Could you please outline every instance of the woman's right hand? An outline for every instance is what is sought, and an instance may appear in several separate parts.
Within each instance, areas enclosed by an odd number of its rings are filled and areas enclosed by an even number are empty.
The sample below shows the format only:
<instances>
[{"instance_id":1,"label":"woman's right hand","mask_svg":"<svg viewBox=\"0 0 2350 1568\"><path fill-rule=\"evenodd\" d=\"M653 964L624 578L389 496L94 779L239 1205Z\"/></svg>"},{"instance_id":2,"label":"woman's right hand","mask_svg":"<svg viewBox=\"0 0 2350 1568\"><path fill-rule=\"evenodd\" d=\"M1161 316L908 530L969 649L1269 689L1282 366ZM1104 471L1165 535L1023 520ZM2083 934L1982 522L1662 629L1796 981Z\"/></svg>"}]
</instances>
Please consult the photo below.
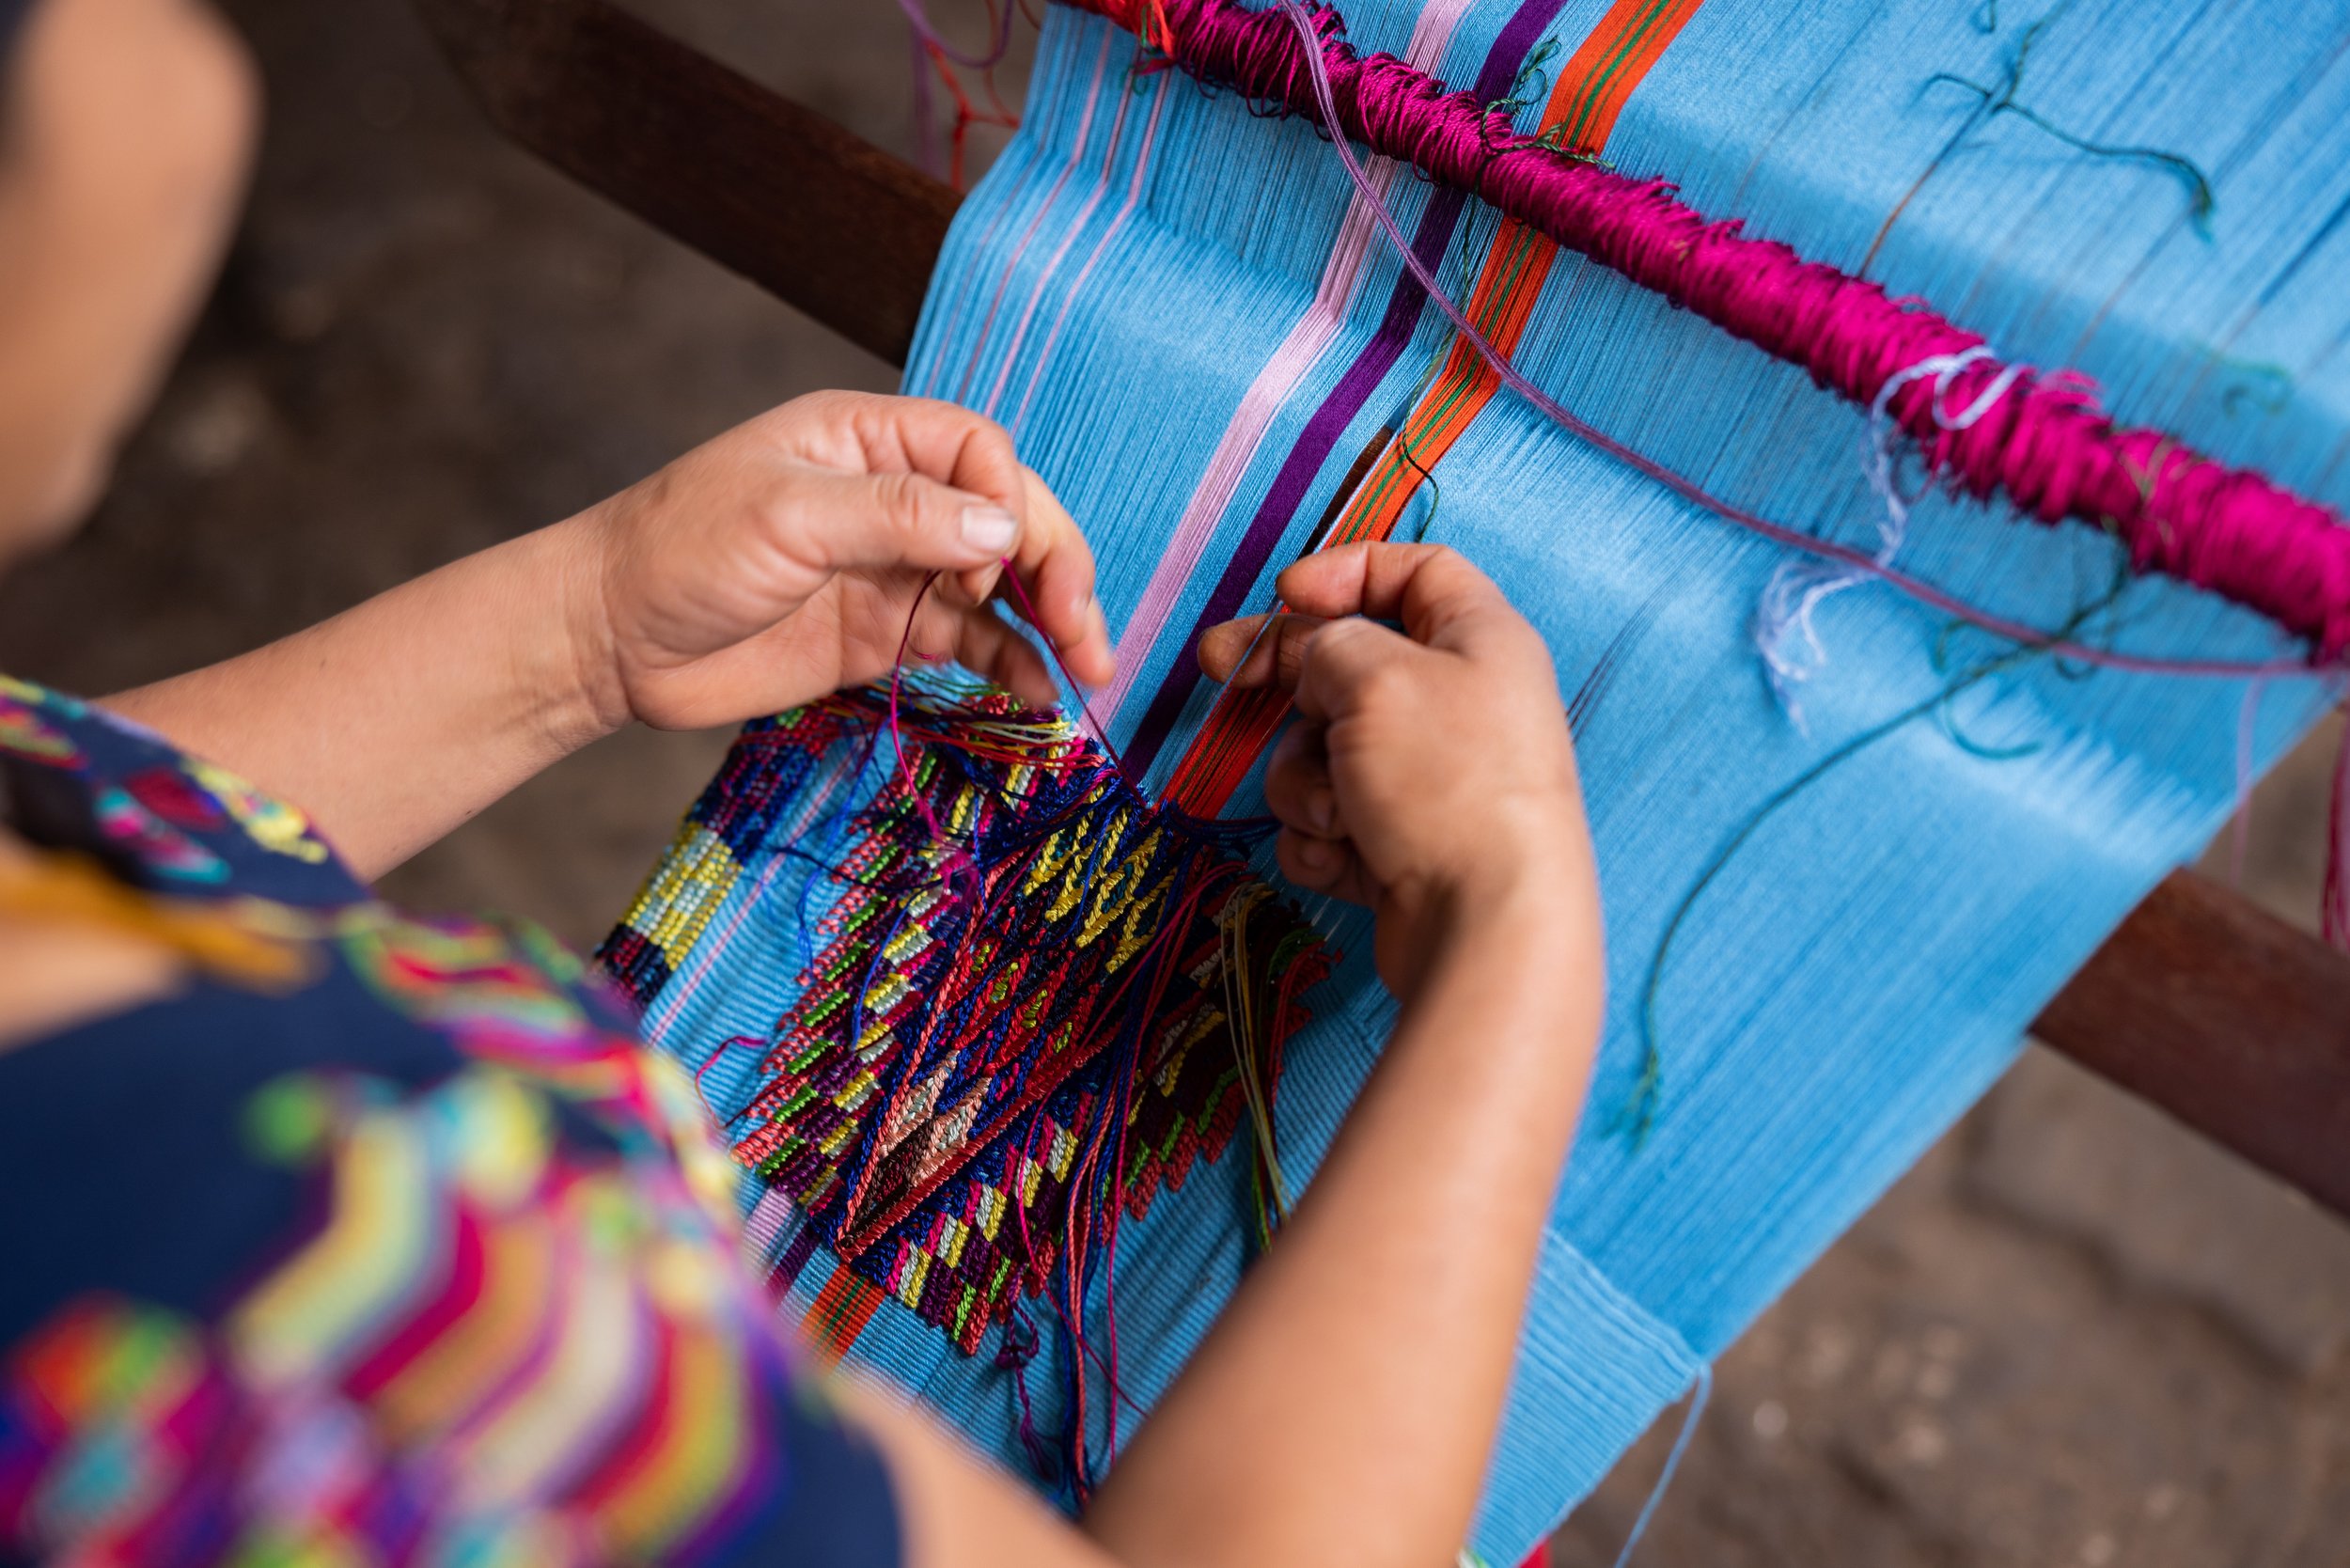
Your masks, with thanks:
<instances>
[{"instance_id":1,"label":"woman's right hand","mask_svg":"<svg viewBox=\"0 0 2350 1568\"><path fill-rule=\"evenodd\" d=\"M1377 915L1376 956L1383 980L1407 1000L1432 955L1484 916L1542 918L1544 911L1583 915L1560 925L1597 944L1596 882L1570 737L1552 661L1543 639L1484 575L1457 553L1440 546L1365 542L1310 555L1283 572L1277 587L1289 614L1228 621L1203 635L1198 657L1210 676L1246 687L1272 684L1293 695L1299 717L1277 745L1266 774L1267 806L1284 826L1277 850L1282 871L1300 886L1371 906ZM1400 621L1401 635L1376 622Z\"/></svg>"}]
</instances>

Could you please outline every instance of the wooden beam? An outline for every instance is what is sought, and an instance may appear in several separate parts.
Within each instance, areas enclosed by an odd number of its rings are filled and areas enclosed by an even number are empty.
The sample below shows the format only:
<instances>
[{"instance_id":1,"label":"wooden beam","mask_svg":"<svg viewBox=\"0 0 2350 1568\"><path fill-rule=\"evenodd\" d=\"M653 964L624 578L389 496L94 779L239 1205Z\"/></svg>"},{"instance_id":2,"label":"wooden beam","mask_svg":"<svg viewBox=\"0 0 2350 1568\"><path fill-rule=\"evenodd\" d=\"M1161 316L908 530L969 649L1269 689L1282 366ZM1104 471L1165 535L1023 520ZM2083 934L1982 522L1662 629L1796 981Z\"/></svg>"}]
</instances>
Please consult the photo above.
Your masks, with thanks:
<instances>
[{"instance_id":1,"label":"wooden beam","mask_svg":"<svg viewBox=\"0 0 2350 1568\"><path fill-rule=\"evenodd\" d=\"M2350 958L2264 913L2235 893L2191 871L2172 873L2135 910L2035 1022L2033 1032L2044 1042L2346 1216L2350 1216Z\"/></svg>"},{"instance_id":2,"label":"wooden beam","mask_svg":"<svg viewBox=\"0 0 2350 1568\"><path fill-rule=\"evenodd\" d=\"M948 187L818 116L691 50L603 0L416 0L418 8L494 122L510 137L662 230L730 268L884 358L901 364L958 196ZM2191 872L2177 872L2159 886L2034 1024L2040 1039L2342 1214L2350 1216L2350 960Z\"/></svg>"},{"instance_id":3,"label":"wooden beam","mask_svg":"<svg viewBox=\"0 0 2350 1568\"><path fill-rule=\"evenodd\" d=\"M960 197L952 189L822 117L754 83L603 0L417 0L417 9L493 123L513 140L664 232L751 280L880 357L902 365L929 280Z\"/></svg>"}]
</instances>

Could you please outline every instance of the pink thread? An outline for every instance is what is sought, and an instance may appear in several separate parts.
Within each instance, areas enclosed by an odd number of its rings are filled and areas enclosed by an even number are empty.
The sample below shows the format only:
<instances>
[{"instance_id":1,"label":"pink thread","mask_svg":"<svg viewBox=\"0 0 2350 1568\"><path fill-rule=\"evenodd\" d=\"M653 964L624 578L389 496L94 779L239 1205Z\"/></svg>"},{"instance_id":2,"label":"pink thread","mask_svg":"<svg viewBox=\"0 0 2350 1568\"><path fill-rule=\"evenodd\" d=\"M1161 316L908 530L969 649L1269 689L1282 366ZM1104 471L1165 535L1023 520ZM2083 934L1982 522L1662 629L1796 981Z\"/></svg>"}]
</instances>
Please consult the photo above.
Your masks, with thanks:
<instances>
[{"instance_id":1,"label":"pink thread","mask_svg":"<svg viewBox=\"0 0 2350 1568\"><path fill-rule=\"evenodd\" d=\"M923 602L941 573L932 571L916 594L893 665L886 709L886 729L892 745L898 773L907 793L921 817L931 843L946 846L947 854L937 871L943 884L948 882L958 871L967 871L976 890L984 886L966 851L950 839L914 776L911 748L906 744L901 719L901 704L906 659Z\"/></svg>"},{"instance_id":2,"label":"pink thread","mask_svg":"<svg viewBox=\"0 0 2350 1568\"><path fill-rule=\"evenodd\" d=\"M1095 59L1092 78L1088 89L1080 133L1081 145L1085 128L1090 125L1094 107L1098 102L1110 51L1110 40L1106 36ZM957 340L965 308L975 289L966 288L956 290L938 340L950 343ZM1009 207L998 207L981 232L976 251L982 256L994 254L996 238L1010 212ZM943 361L932 366L925 382L918 387L913 384L911 375L901 390L937 395L940 380L948 368ZM1007 264L1006 279L1008 284L1010 272L1017 263L1034 231L1034 222ZM1073 158L1070 167L1064 171L1064 178L1075 168ZM966 367L966 387L969 375L977 367ZM985 333L983 329L979 339L984 342ZM998 284L998 298L1004 285Z\"/></svg>"},{"instance_id":3,"label":"pink thread","mask_svg":"<svg viewBox=\"0 0 2350 1568\"><path fill-rule=\"evenodd\" d=\"M1169 96L1162 91L1158 95L1138 152L1127 199L1064 293L1061 306L1033 365L1017 413L1004 424L1015 433L1025 426L1027 413L1072 312L1083 295L1088 280L1140 206L1156 137ZM1007 354L1004 372L1008 376L1016 348Z\"/></svg>"},{"instance_id":4,"label":"pink thread","mask_svg":"<svg viewBox=\"0 0 2350 1568\"><path fill-rule=\"evenodd\" d=\"M1077 695L1079 711L1116 769L1122 775L1124 770L1122 760L1104 727L1094 713L1082 684L1066 665L1057 642L1045 629L1010 559L1007 557L1002 563L1004 577L1023 616L1037 632L1071 690Z\"/></svg>"},{"instance_id":5,"label":"pink thread","mask_svg":"<svg viewBox=\"0 0 2350 1568\"><path fill-rule=\"evenodd\" d=\"M1737 221L1713 222L1680 201L1667 181L1636 180L1567 156L1512 129L1507 117L1386 54L1361 56L1341 40L1342 19L1321 4L1301 8L1295 31L1286 10L1247 11L1233 0L1149 0L1163 6L1166 47L1187 71L1299 114L1315 114L1326 93L1331 124L1377 151L1470 192L1545 235L1782 359L1802 366L1819 384L1867 409L1892 378L1919 361L1978 349L1984 341L1913 301L1890 299L1879 285L1804 259L1781 243L1745 237ZM2098 407L2091 383L2068 371L2045 376L1982 357L1951 381L1947 397L1962 406L2013 371L2010 394L1972 425L1955 429L1936 420L1937 389L1914 381L1889 400L1892 418L1919 442L1929 470L1980 499L1999 492L2043 524L2072 518L2112 529L2138 569L2171 575L2259 611L2314 644L2327 661L2350 646L2350 530L2336 514L2245 470L2228 469L2155 431L2120 428ZM1070 0L1133 30L1146 0Z\"/></svg>"},{"instance_id":6,"label":"pink thread","mask_svg":"<svg viewBox=\"0 0 2350 1568\"><path fill-rule=\"evenodd\" d=\"M1080 210L1031 288L1030 295L1008 344L1000 352L999 370L981 411L995 418L1011 373L1047 290L1110 191L1110 180L1120 145L1127 109L1135 95L1122 94L1105 149L1101 180ZM1167 95L1160 90L1154 94L1153 109L1134 169L1134 193L1119 221L1097 243L1092 255L1098 258L1136 206L1149 165L1149 152ZM1072 289L1083 285L1083 274Z\"/></svg>"},{"instance_id":7,"label":"pink thread","mask_svg":"<svg viewBox=\"0 0 2350 1568\"><path fill-rule=\"evenodd\" d=\"M1116 713L1147 664L1158 638L1277 414L1339 334L1346 307L1371 250L1374 224L1359 192L1347 210L1311 302L1247 389L1170 534L1153 573L1120 632L1121 661L1119 674L1103 698L1104 711ZM1405 54L1408 59L1434 64L1441 58L1471 0L1439 0L1421 14ZM1373 175L1383 194L1396 171L1387 164Z\"/></svg>"},{"instance_id":8,"label":"pink thread","mask_svg":"<svg viewBox=\"0 0 2350 1568\"><path fill-rule=\"evenodd\" d=\"M2154 673L2239 678L2310 672L2310 666L2302 659L2258 662L2170 658L2120 653L2056 637L2044 631L1980 609L1866 553L1787 528L1712 495L1699 485L1586 424L1525 378L1475 327L1418 259L1385 206L1376 206L1373 214L1408 268L1433 302L1509 387L1565 431L1716 515L1784 546L1852 567L1959 619L2004 638L2094 666ZM1336 119L1329 81L1317 56L1303 55L1327 119ZM1369 180L1343 138L1333 146L1358 189L1368 189ZM1311 24L1311 13L1295 0L1283 0L1279 15L1293 22L1303 38Z\"/></svg>"},{"instance_id":9,"label":"pink thread","mask_svg":"<svg viewBox=\"0 0 2350 1568\"><path fill-rule=\"evenodd\" d=\"M1016 0L1004 0L1002 11L995 20L994 33L984 54L970 54L954 47L936 29L919 0L898 0L912 31L919 41L956 64L971 70L989 70L998 64L1009 51L1017 7Z\"/></svg>"},{"instance_id":10,"label":"pink thread","mask_svg":"<svg viewBox=\"0 0 2350 1568\"><path fill-rule=\"evenodd\" d=\"M1011 250L975 337L973 353L952 400L970 403L972 380L979 368L983 350L993 333L997 317L1017 268L1067 185L1077 170L1099 107L1109 50L1107 39L1095 63L1094 73L1076 132L1074 151ZM1121 92L1109 140L1114 147L1129 96Z\"/></svg>"}]
</instances>

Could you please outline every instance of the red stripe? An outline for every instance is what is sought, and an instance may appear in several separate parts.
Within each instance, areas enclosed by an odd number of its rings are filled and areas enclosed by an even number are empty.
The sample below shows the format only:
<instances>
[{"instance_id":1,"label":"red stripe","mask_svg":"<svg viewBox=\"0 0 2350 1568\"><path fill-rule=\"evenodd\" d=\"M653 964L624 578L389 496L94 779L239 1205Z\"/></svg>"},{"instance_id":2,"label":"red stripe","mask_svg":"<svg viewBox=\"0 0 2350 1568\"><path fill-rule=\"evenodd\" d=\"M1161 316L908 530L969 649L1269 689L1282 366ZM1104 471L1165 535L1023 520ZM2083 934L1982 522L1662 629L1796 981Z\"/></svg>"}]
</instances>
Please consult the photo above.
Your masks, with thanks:
<instances>
[{"instance_id":1,"label":"red stripe","mask_svg":"<svg viewBox=\"0 0 2350 1568\"><path fill-rule=\"evenodd\" d=\"M352 1398L363 1401L373 1399L395 1378L466 1316L482 1299L487 1282L486 1249L480 1219L468 1206L459 1209L448 1272L439 1294L402 1323L345 1377L344 1388Z\"/></svg>"}]
</instances>

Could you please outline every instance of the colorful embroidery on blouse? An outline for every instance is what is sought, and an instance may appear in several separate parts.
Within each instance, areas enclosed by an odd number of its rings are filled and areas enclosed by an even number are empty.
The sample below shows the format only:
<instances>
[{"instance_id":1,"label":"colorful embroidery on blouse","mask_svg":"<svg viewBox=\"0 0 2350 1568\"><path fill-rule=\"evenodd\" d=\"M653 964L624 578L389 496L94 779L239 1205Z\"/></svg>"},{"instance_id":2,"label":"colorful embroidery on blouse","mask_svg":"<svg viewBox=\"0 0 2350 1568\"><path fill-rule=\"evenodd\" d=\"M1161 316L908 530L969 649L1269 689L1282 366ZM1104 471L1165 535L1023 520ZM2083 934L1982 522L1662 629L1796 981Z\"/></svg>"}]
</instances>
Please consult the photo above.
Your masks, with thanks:
<instances>
[{"instance_id":1,"label":"colorful embroidery on blouse","mask_svg":"<svg viewBox=\"0 0 2350 1568\"><path fill-rule=\"evenodd\" d=\"M1 1072L150 1052L166 1032L172 1059L210 1055L245 1109L241 1137L196 1137L237 1168L168 1168L166 1196L201 1228L209 1181L247 1192L256 1168L305 1194L288 1229L230 1202L218 1216L236 1243L164 1275L173 1306L99 1289L72 1258L24 1257L46 1316L0 1354L0 1559L94 1563L689 1563L734 1553L785 1560L811 1524L858 1565L893 1561L894 1520L881 1469L787 1363L767 1296L742 1263L736 1173L682 1070L638 1046L598 980L536 927L405 917L366 896L294 810L87 705L0 677L0 752L62 771L74 792L34 788L41 897L54 916L124 920L196 958L204 980L159 1009L96 1024L93 1042L40 1043L0 1058ZM274 994L276 1042L334 1066L256 1079L245 1046L254 991ZM111 1162L119 1152L77 1135L70 1157ZM822 1492L791 1484L802 1456L822 1466ZM11 1142L39 1141L19 1100ZM102 1215L88 1227L91 1249L108 1246Z\"/></svg>"},{"instance_id":2,"label":"colorful embroidery on blouse","mask_svg":"<svg viewBox=\"0 0 2350 1568\"><path fill-rule=\"evenodd\" d=\"M182 763L190 778L217 802L255 842L273 852L314 866L327 861L332 854L326 845L313 835L307 818L293 806L265 794L229 770L192 758Z\"/></svg>"},{"instance_id":3,"label":"colorful embroidery on blouse","mask_svg":"<svg viewBox=\"0 0 2350 1568\"><path fill-rule=\"evenodd\" d=\"M210 1328L140 1304L101 1295L70 1303L13 1354L0 1393L0 1538L86 1562L690 1561L724 1545L781 1477L761 1404L790 1392L762 1298L735 1263L720 1225L658 1156L582 1156L561 1137L547 1096L520 1074L484 1066L413 1097L362 1074L309 1074L276 1081L254 1099L247 1130L258 1153L314 1171L323 1193L315 1230Z\"/></svg>"},{"instance_id":4,"label":"colorful embroidery on blouse","mask_svg":"<svg viewBox=\"0 0 2350 1568\"><path fill-rule=\"evenodd\" d=\"M70 769L82 767L85 760L80 748L39 711L38 688L0 676L0 749L47 766Z\"/></svg>"},{"instance_id":5,"label":"colorful embroidery on blouse","mask_svg":"<svg viewBox=\"0 0 2350 1568\"><path fill-rule=\"evenodd\" d=\"M38 773L19 779L18 808L35 814L34 837L80 839L93 827L102 842L77 846L107 856L119 869L136 866L151 887L175 893L250 895L319 910L368 902L369 895L339 864L299 810L264 793L228 770L180 755L160 737L132 720L21 680L0 676L0 765L30 764ZM39 781L54 770L74 779L81 804Z\"/></svg>"},{"instance_id":6,"label":"colorful embroidery on blouse","mask_svg":"<svg viewBox=\"0 0 2350 1568\"><path fill-rule=\"evenodd\" d=\"M173 766L156 765L133 773L122 780L120 788L143 808L172 826L190 832L211 832L220 829L228 820L220 804L197 787L182 771Z\"/></svg>"},{"instance_id":7,"label":"colorful embroidery on blouse","mask_svg":"<svg viewBox=\"0 0 2350 1568\"><path fill-rule=\"evenodd\" d=\"M533 1081L602 1116L626 1148L649 1138L681 1169L696 1196L730 1227L735 1179L712 1133L708 1111L680 1068L622 1035L618 1009L591 1011L582 995L601 984L576 957L532 923L407 918L383 912L380 917L345 925L339 946L354 972L382 998L414 1019L446 1034L468 1056L528 1074Z\"/></svg>"},{"instance_id":8,"label":"colorful embroidery on blouse","mask_svg":"<svg viewBox=\"0 0 2350 1568\"><path fill-rule=\"evenodd\" d=\"M226 862L178 828L167 823L125 788L110 786L100 791L93 800L94 814L101 828L108 838L165 876L175 880L210 885L226 881L229 872Z\"/></svg>"}]
</instances>

